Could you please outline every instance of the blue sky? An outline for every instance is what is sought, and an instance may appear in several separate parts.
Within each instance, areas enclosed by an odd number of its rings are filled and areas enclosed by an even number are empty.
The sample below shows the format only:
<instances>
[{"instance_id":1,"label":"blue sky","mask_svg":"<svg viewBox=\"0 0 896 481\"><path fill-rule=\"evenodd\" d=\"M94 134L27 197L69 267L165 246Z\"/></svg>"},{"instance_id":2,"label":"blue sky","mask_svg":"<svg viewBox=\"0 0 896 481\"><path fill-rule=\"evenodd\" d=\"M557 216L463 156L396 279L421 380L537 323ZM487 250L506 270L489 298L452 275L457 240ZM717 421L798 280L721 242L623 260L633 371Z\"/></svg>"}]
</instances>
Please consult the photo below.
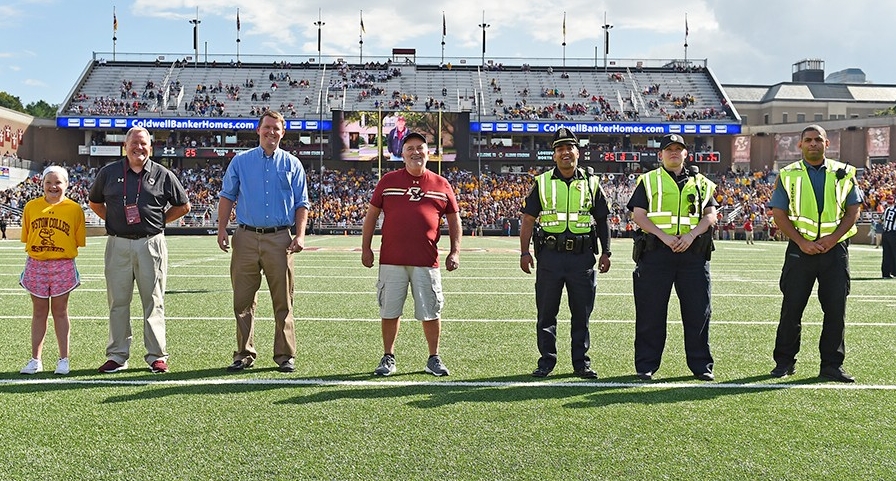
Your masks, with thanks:
<instances>
[{"instance_id":1,"label":"blue sky","mask_svg":"<svg viewBox=\"0 0 896 481\"><path fill-rule=\"evenodd\" d=\"M24 104L43 99L52 104L63 101L96 51L109 60L113 53L113 8L118 20L116 58L151 58L164 53L168 60L193 54L192 25L199 5L200 33L200 56L224 59L236 57L236 14L240 9L240 55L246 61L253 55L292 55L304 59L317 57L317 13L322 21L322 55L356 61L359 57L360 22L363 10L365 60L388 57L393 47L412 48L437 63L442 54L442 19L445 14L445 60L477 64L481 60L483 11L487 25L486 58L498 58L505 63L562 63L564 11L567 65L603 63L603 37L604 13L611 26L609 59L684 58L685 13L688 27L688 59L705 59L722 83L767 85L790 80L792 64L807 57L825 59L827 73L853 67L862 68L873 83L896 85L896 64L888 50L896 41L896 30L890 25L896 16L896 2L816 0L812 2L700 0L665 1L659 0L570 0L563 2L507 0L361 1L326 2L306 0L1 0L0 5L0 89L20 98Z\"/></svg>"}]
</instances>

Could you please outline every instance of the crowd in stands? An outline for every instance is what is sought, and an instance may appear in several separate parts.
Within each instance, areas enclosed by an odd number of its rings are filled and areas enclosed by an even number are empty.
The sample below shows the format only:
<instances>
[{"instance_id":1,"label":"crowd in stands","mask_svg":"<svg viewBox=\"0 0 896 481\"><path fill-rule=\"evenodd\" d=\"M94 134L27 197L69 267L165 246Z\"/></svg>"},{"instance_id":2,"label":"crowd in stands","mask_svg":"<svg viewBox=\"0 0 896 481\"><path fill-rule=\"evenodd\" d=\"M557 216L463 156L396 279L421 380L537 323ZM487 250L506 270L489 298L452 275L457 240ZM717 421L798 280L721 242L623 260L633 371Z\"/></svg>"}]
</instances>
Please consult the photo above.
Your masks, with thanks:
<instances>
[{"instance_id":1,"label":"crowd in stands","mask_svg":"<svg viewBox=\"0 0 896 481\"><path fill-rule=\"evenodd\" d=\"M538 171L534 169L524 173L500 173L484 172L479 180L476 173L452 167L442 173L455 188L464 228L468 230L479 228L499 229L509 220L518 218L521 201L525 198ZM774 225L767 204L773 192L776 175L768 170L745 174L732 172L712 176L717 183L716 199L720 206L719 222L716 234L719 239L735 239L735 235L741 236L746 223L754 230L756 240L781 238ZM347 171L325 170L322 177L316 169L308 169L309 193L314 206L310 215L314 226L358 227L363 221L369 199L378 180L375 174L352 169ZM217 194L220 190L225 166L219 162L208 162L202 167L171 170L177 174L189 194L193 209L190 215L181 221L186 225L216 225ZM636 228L626 207L636 184L637 173L601 174L603 190L612 205L610 220L613 236L624 236ZM858 182L865 195L864 211L880 212L882 203L893 204L896 193L896 163L869 167ZM43 194L39 176L35 175L16 186L0 192L0 208L6 213L11 224L19 223L18 213L26 202ZM88 191L98 169L79 164L69 167L71 181L68 196L86 207Z\"/></svg>"},{"instance_id":2,"label":"crowd in stands","mask_svg":"<svg viewBox=\"0 0 896 481\"><path fill-rule=\"evenodd\" d=\"M270 102L273 94L283 87L312 89L310 80L293 78L297 69L318 68L308 61L296 65L281 60L272 64L273 70L250 74L242 85L224 85L221 80L205 85L198 85L194 94L171 103L183 90L178 81L174 81L166 89L161 81L147 80L141 94L131 79L121 79L118 98L112 93L92 97L82 92L74 94L67 109L69 114L132 116L147 112L159 112L167 94L165 105L175 105L190 115L208 117L257 115L267 107L259 104ZM612 122L639 121L645 114L642 103L635 104L630 95L619 105L589 91L600 93L604 82L622 83L623 92L629 91L625 73L611 72L606 80L594 78L594 84L586 82L573 93L552 85L532 91L551 104L521 105L496 107L491 113L500 120L514 119L529 120L564 120L589 119ZM401 88L393 80L402 76L402 69L390 61L355 65L339 60L329 65L325 79L330 99L339 101L345 88L355 90L350 96L360 102L373 100L373 108L400 110L445 109L436 99L418 105L417 100L438 95L427 91L416 92ZM650 117L660 117L668 121L696 121L723 120L729 117L731 111L723 105L711 106L717 99L697 99L691 93L673 94L666 86L655 83L635 93L643 95ZM282 100L295 102L295 113L285 111L290 117L300 117L313 104L311 96L290 94ZM502 96L502 87L496 77L490 77L489 88L494 95ZM229 108L227 104L251 96L252 105ZM702 67L673 67L676 72L702 72ZM504 71L505 67L500 62L485 66L485 71ZM526 99L530 94L528 87L515 94L516 99ZM542 72L553 78L553 67L546 67ZM530 72L532 67L524 63L519 71ZM577 96L580 101L566 103L565 98ZM175 62L175 68L189 64L184 60ZM447 88L442 88L442 98L447 96ZM564 71L561 78L570 78ZM621 87L614 87L610 89L615 92Z\"/></svg>"},{"instance_id":3,"label":"crowd in stands","mask_svg":"<svg viewBox=\"0 0 896 481\"><path fill-rule=\"evenodd\" d=\"M867 169L861 177L858 183L860 187L865 195L863 210L874 212L883 212L883 204L892 205L896 202L896 164L892 163L873 165Z\"/></svg>"}]
</instances>

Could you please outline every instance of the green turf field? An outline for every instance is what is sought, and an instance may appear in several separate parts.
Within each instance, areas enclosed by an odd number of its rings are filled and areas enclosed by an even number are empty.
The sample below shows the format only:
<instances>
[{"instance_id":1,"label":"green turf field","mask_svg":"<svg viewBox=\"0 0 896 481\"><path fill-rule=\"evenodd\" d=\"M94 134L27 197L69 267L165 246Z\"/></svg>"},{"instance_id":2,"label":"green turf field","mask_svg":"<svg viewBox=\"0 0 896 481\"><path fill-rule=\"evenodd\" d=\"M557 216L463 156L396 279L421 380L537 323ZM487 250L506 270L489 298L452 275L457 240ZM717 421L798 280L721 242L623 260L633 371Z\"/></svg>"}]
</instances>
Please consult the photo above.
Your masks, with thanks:
<instances>
[{"instance_id":1,"label":"green turf field","mask_svg":"<svg viewBox=\"0 0 896 481\"><path fill-rule=\"evenodd\" d=\"M851 247L853 283L848 303L846 369L857 377L856 385L817 382L820 309L817 300L809 301L797 374L779 381L768 376L780 300L778 281L785 243L719 242L713 260L713 316L711 336L717 382L693 381L685 364L677 306L672 307L665 359L654 383L638 382L634 376L630 241L615 241L611 272L599 276L597 305L592 320L592 361L600 379L585 382L570 375L568 315L561 310L559 364L545 381L529 377L538 356L535 344L534 278L519 271L517 238L464 238L460 270L442 275L446 298L441 352L452 376L439 379L423 373L427 352L418 321L404 324L397 347L398 374L386 379L371 376L382 352L374 288L376 271L360 266L360 237L310 237L296 263L297 372L280 374L271 359L272 327L270 300L264 287L259 296L258 359L255 369L236 374L225 372L235 345L227 255L216 248L214 237L171 237L166 302L171 373L152 376L143 361L142 326L135 298L131 368L120 374L98 375L107 337L105 288L102 272L104 238L90 238L78 259L83 285L72 294L72 375L53 376L57 345L51 326L44 353L45 372L29 378L17 373L29 358L30 301L17 282L25 260L20 242L0 241L0 430L5 444L0 456L4 479L177 480L319 479L324 480L523 480L668 479L673 480L896 479L896 341L896 280L880 280L880 250L858 245Z\"/></svg>"}]
</instances>

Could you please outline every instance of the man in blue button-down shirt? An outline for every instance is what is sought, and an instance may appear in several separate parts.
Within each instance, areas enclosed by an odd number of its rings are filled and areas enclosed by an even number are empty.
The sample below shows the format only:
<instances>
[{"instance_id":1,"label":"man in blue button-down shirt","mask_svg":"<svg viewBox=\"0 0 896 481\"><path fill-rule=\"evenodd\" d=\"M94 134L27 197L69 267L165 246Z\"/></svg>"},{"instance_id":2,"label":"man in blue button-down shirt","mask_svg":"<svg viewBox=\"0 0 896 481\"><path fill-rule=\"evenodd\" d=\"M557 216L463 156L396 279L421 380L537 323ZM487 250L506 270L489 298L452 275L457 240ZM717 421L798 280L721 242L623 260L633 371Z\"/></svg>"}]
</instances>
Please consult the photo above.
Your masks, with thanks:
<instances>
[{"instance_id":1,"label":"man in blue button-down shirt","mask_svg":"<svg viewBox=\"0 0 896 481\"><path fill-rule=\"evenodd\" d=\"M275 333L273 358L281 372L293 372L296 368L294 358L296 349L293 313L293 254L303 250L309 203L304 167L296 157L278 147L285 133L285 120L279 112L268 110L261 116L257 130L260 146L233 157L225 174L218 207L218 245L226 253L230 247L227 229L235 203L237 227L234 233L230 272L233 291L233 304L237 325L237 348L233 354L233 362L227 369L231 371L240 371L253 366L257 355L254 340L254 318L258 291L263 270L271 295L275 321ZM290 233L294 225L296 233L295 238Z\"/></svg>"}]
</instances>

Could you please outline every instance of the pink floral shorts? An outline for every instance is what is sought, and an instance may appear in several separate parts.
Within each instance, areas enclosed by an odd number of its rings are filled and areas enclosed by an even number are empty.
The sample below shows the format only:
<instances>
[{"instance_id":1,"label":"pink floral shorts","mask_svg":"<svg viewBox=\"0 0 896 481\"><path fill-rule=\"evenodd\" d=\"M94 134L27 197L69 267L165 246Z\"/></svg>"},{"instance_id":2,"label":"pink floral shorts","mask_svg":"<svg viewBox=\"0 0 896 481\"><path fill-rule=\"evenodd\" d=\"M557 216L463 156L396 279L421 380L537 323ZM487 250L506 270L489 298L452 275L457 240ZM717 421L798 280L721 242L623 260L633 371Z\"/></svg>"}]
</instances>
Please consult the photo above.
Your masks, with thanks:
<instances>
[{"instance_id":1,"label":"pink floral shorts","mask_svg":"<svg viewBox=\"0 0 896 481\"><path fill-rule=\"evenodd\" d=\"M80 278L74 259L36 260L28 256L24 270L20 277L20 283L28 292L37 297L44 298L50 298L63 295L73 290L80 285Z\"/></svg>"}]
</instances>

